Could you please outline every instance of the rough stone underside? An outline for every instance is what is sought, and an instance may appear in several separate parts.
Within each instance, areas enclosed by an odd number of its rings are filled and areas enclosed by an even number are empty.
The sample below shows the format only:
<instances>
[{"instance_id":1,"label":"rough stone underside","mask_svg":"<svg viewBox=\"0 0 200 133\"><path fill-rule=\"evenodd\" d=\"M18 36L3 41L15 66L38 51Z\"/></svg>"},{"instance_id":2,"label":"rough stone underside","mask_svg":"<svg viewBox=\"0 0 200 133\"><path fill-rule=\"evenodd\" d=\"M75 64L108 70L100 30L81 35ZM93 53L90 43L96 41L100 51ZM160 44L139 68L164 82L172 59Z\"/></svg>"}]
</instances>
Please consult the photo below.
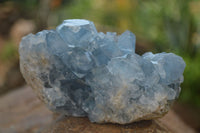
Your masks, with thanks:
<instances>
[{"instance_id":1,"label":"rough stone underside","mask_svg":"<svg viewBox=\"0 0 200 133\"><path fill-rule=\"evenodd\" d=\"M88 116L90 121L100 123L108 122L124 124L133 122L134 121L150 119L163 116L169 109L172 102L179 96L180 90L180 85L183 81L183 73L185 64L182 58L172 53L161 53L155 54L148 52L141 56L135 53L135 43L136 39L134 34L130 31L126 31L119 36L112 32L103 33L97 31L93 23L87 20L73 19L71 20L66 20L54 30L44 30L34 35L30 34L24 37L21 42L19 50L20 56L20 65L21 71L28 84L33 88L38 95L47 105L51 110L73 116Z\"/></svg>"}]
</instances>

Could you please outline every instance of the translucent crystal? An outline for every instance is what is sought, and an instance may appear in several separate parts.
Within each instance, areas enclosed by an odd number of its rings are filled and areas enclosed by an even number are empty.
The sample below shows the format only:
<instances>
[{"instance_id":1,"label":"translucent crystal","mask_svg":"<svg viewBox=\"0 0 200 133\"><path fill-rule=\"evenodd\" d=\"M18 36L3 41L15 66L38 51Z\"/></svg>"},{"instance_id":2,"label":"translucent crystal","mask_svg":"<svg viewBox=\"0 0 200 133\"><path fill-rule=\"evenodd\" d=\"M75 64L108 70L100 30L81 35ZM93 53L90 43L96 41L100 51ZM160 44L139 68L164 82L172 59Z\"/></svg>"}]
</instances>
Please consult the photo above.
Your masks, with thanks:
<instances>
[{"instance_id":1,"label":"translucent crystal","mask_svg":"<svg viewBox=\"0 0 200 133\"><path fill-rule=\"evenodd\" d=\"M118 42L117 44L121 51L123 51L125 53L135 53L135 45L136 39L135 35L131 32L127 30L128 31L126 31L118 37Z\"/></svg>"},{"instance_id":2,"label":"translucent crystal","mask_svg":"<svg viewBox=\"0 0 200 133\"><path fill-rule=\"evenodd\" d=\"M92 21L77 19L70 20L66 20L54 30L45 30L40 32L35 35L29 34L22 39L19 50L20 56L20 65L21 71L28 84L33 88L40 98L47 106L51 110L73 116L88 116L91 121L101 123L108 122L124 124L135 121L151 119L163 116L168 111L171 104L178 96L180 92L180 85L183 81L183 73L185 64L182 58L172 53L161 53L155 54L148 52L141 56L135 53L135 43L136 39L134 34L130 31L126 31L119 36L113 32L102 33L97 31Z\"/></svg>"}]
</instances>

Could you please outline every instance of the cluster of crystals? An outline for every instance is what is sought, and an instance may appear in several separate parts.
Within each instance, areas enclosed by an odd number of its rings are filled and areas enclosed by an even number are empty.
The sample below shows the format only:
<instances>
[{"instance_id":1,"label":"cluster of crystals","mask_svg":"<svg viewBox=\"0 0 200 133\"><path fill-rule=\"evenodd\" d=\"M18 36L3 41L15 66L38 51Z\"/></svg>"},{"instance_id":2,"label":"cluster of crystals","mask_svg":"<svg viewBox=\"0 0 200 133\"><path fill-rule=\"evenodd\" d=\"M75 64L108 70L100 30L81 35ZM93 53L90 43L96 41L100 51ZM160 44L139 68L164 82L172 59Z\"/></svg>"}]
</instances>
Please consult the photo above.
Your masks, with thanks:
<instances>
[{"instance_id":1,"label":"cluster of crystals","mask_svg":"<svg viewBox=\"0 0 200 133\"><path fill-rule=\"evenodd\" d=\"M38 95L47 105L51 110L73 116L88 116L91 121L100 123L109 122L124 124L140 120L145 120L163 116L168 110L173 100L177 98L180 92L180 85L183 81L183 73L185 64L182 58L172 53L162 53L154 54L150 52L140 56L135 53L135 36L131 31L126 31L119 36L112 32L103 33L97 31L92 21L77 19L66 20L54 30L45 30L38 33L36 35L30 34L24 37L21 42L19 51L20 53L20 65L21 71L28 84L35 90Z\"/></svg>"}]
</instances>

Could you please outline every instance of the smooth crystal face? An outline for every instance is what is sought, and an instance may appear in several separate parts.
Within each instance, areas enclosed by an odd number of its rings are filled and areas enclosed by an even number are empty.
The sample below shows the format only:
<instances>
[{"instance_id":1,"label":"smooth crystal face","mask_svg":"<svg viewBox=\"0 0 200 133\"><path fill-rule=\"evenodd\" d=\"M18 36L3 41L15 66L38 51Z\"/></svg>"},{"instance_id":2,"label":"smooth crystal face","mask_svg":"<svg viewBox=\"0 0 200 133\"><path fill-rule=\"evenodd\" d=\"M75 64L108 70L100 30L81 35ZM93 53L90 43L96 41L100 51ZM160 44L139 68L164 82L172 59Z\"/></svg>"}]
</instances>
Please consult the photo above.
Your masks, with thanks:
<instances>
[{"instance_id":1,"label":"smooth crystal face","mask_svg":"<svg viewBox=\"0 0 200 133\"><path fill-rule=\"evenodd\" d=\"M135 43L136 39L134 34L128 30L119 36L112 32L103 33L97 31L92 21L77 19L70 20L66 20L54 30L44 30L34 35L30 34L24 37L21 42L19 50L20 56L20 65L21 71L28 84L30 85L51 110L73 116L88 116L92 122L102 123L107 122L125 124L135 121L152 119L163 116L169 109L171 103L179 96L180 90L180 85L183 81L183 73L185 64L182 58L172 53L161 53L155 54L148 52L141 56L135 53Z\"/></svg>"}]
</instances>

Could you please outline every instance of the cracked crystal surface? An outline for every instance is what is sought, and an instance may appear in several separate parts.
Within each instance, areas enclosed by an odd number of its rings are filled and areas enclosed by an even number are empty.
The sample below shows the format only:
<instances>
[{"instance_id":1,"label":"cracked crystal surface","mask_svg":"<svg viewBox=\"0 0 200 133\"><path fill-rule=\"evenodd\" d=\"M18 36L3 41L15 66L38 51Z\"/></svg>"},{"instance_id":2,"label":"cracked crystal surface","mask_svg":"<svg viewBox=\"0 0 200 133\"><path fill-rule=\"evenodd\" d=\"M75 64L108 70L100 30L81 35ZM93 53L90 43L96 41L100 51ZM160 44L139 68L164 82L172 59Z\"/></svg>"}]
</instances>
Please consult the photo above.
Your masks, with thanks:
<instances>
[{"instance_id":1,"label":"cracked crystal surface","mask_svg":"<svg viewBox=\"0 0 200 133\"><path fill-rule=\"evenodd\" d=\"M103 33L97 31L92 21L78 19L66 20L54 30L44 30L34 35L30 34L24 37L21 42L19 50L20 56L20 65L21 71L28 84L33 88L40 98L47 106L51 110L73 116L88 116L92 122L103 123L110 122L123 124L130 123L134 121L145 120L151 119L163 116L169 109L172 102L179 96L180 90L180 85L183 81L183 73L185 64L182 58L172 53L161 53L155 54L148 52L141 56L135 53L135 45L136 37L132 32L126 31L120 35L112 32Z\"/></svg>"}]
</instances>

